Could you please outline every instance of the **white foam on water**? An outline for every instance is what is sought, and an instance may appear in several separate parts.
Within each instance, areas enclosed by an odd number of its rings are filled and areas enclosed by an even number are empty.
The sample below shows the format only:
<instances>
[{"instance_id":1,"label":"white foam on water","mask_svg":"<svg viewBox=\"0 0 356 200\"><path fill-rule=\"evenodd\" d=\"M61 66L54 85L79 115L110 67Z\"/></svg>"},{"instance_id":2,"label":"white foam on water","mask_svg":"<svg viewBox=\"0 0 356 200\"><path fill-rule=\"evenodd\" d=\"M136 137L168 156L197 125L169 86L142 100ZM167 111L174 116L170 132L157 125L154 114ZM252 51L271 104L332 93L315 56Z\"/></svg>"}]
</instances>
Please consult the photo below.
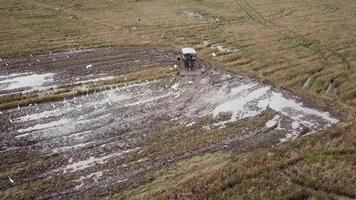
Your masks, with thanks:
<instances>
[{"instance_id":1,"label":"white foam on water","mask_svg":"<svg viewBox=\"0 0 356 200\"><path fill-rule=\"evenodd\" d=\"M12 76L10 74L9 78L0 81L0 90L11 90L25 88L29 87L31 89L41 89L39 88L45 84L45 83L52 82L54 74L50 73L46 73L48 74L27 74L19 76L16 75Z\"/></svg>"},{"instance_id":2,"label":"white foam on water","mask_svg":"<svg viewBox=\"0 0 356 200\"><path fill-rule=\"evenodd\" d=\"M297 130L300 126L300 123L296 121L292 122L292 128L293 130Z\"/></svg>"},{"instance_id":3,"label":"white foam on water","mask_svg":"<svg viewBox=\"0 0 356 200\"><path fill-rule=\"evenodd\" d=\"M16 74L11 74L7 75L3 76L5 75L0 75L0 80L5 79L10 79L16 77L28 75L33 74L31 73L20 73L18 74L14 73Z\"/></svg>"},{"instance_id":4,"label":"white foam on water","mask_svg":"<svg viewBox=\"0 0 356 200\"><path fill-rule=\"evenodd\" d=\"M279 115L275 115L271 120L267 121L265 126L268 128L271 128L279 123L280 119L280 116Z\"/></svg>"},{"instance_id":5,"label":"white foam on water","mask_svg":"<svg viewBox=\"0 0 356 200\"><path fill-rule=\"evenodd\" d=\"M123 101L132 99L132 96L123 91L124 92L119 92L114 88L109 90L108 90L97 93L95 98L84 103L80 104L70 104L70 101L64 100L62 105L56 107L57 109L39 112L17 118L18 122L34 121L50 117L57 117L61 115L71 115L70 113L76 110L80 111L79 110L87 108L96 107L95 111L91 112L90 115L83 115L79 117L73 118L69 118L59 119L59 120L41 124L37 124L31 127L19 129L16 131L19 133L24 133L15 137L20 138L36 134L40 137L48 137L71 134L73 132L77 132L76 129L87 124L96 123L106 118L109 118L112 113L107 113L108 109L107 105L114 106L113 103L121 102ZM119 105L123 107L147 103L172 95L170 93L165 95L151 97L151 95L145 99L141 100L137 100L132 103L128 103L126 102ZM141 87L149 84L153 82L147 82L136 84L131 84L121 88ZM93 95L89 96L93 98ZM98 116L97 114L102 114Z\"/></svg>"},{"instance_id":6,"label":"white foam on water","mask_svg":"<svg viewBox=\"0 0 356 200\"><path fill-rule=\"evenodd\" d=\"M30 134L31 133L27 133L25 134L17 135L15 138L19 139L25 137L29 136Z\"/></svg>"},{"instance_id":7,"label":"white foam on water","mask_svg":"<svg viewBox=\"0 0 356 200\"><path fill-rule=\"evenodd\" d=\"M68 135L61 137L64 139L78 139L78 138L80 139L84 137L84 135L91 133L92 133L92 130L87 130L89 131L84 131L78 132Z\"/></svg>"},{"instance_id":8,"label":"white foam on water","mask_svg":"<svg viewBox=\"0 0 356 200\"><path fill-rule=\"evenodd\" d=\"M69 112L75 109L73 108L68 108L64 109L57 109L53 110L45 111L39 113L35 113L30 115L23 116L16 119L21 122L22 122L34 120L38 120L43 118L47 118L53 116L58 116L64 113Z\"/></svg>"},{"instance_id":9,"label":"white foam on water","mask_svg":"<svg viewBox=\"0 0 356 200\"><path fill-rule=\"evenodd\" d=\"M209 102L213 102L220 103L225 101L228 99L232 99L236 97L238 95L244 95L240 93L244 92L247 93L249 89L250 89L257 85L257 83L249 83L241 85L240 85L237 87L231 88L229 92L227 92L227 85L225 85L217 90L219 91L214 91L208 95L207 100Z\"/></svg>"},{"instance_id":10,"label":"white foam on water","mask_svg":"<svg viewBox=\"0 0 356 200\"><path fill-rule=\"evenodd\" d=\"M37 124L34 126L23 129L20 129L16 131L19 133L23 133L37 130L46 129L62 125L70 123L71 120L66 118L64 118L57 121L53 121L48 123L42 124ZM21 137L21 135L19 135L15 137Z\"/></svg>"},{"instance_id":11,"label":"white foam on water","mask_svg":"<svg viewBox=\"0 0 356 200\"><path fill-rule=\"evenodd\" d=\"M68 165L63 169L63 173L79 171L93 166L99 164L103 164L107 162L108 160L112 158L121 156L128 153L135 152L141 148L138 147L136 148L127 150L120 152L113 153L100 157L91 157L87 159L72 163Z\"/></svg>"},{"instance_id":12,"label":"white foam on water","mask_svg":"<svg viewBox=\"0 0 356 200\"><path fill-rule=\"evenodd\" d=\"M241 92L246 91L253 88L253 87L259 85L256 83L247 83L249 84L244 84L238 87L235 87L231 89L229 94L227 94L231 97L233 97L240 94Z\"/></svg>"},{"instance_id":13,"label":"white foam on water","mask_svg":"<svg viewBox=\"0 0 356 200\"><path fill-rule=\"evenodd\" d=\"M224 127L226 123L237 121L244 118L256 116L269 108L292 120L290 127L281 127L280 121L282 116L278 115L266 123L266 127L270 128L277 125L276 129L285 130L287 134L286 137L281 139L281 142L296 138L304 128L308 128L311 132L328 127L339 121L338 119L331 117L330 113L321 111L307 107L293 98L282 94L281 92L276 92L269 86L264 85L260 83L252 81L235 87L227 84L211 91L208 98L204 97L197 101L204 101L212 106L212 110L206 114L212 114L215 119L219 113L232 113L232 117L225 121L220 121L214 124L215 126Z\"/></svg>"},{"instance_id":14,"label":"white foam on water","mask_svg":"<svg viewBox=\"0 0 356 200\"><path fill-rule=\"evenodd\" d=\"M79 124L84 125L82 124L92 123L96 121L101 121L103 119L107 118L111 115L113 114L111 113L106 113L106 114L93 118L87 118L83 117L85 119L81 120L73 120L73 124L77 125ZM81 117L78 119L82 119L83 118Z\"/></svg>"},{"instance_id":15,"label":"white foam on water","mask_svg":"<svg viewBox=\"0 0 356 200\"><path fill-rule=\"evenodd\" d=\"M259 101L257 106L262 109L266 109L268 107L278 112L280 112L295 119L295 120L305 122L298 114L294 114L290 111L295 111L304 113L304 114L317 117L322 119L330 123L337 123L339 120L332 117L330 115L328 112L323 112L315 110L310 108L304 107L302 103L298 103L294 100L285 98L282 93L276 92L272 92L268 97L263 99Z\"/></svg>"},{"instance_id":16,"label":"white foam on water","mask_svg":"<svg viewBox=\"0 0 356 200\"><path fill-rule=\"evenodd\" d=\"M170 87L175 90L179 90L179 83L175 83L175 84Z\"/></svg>"},{"instance_id":17,"label":"white foam on water","mask_svg":"<svg viewBox=\"0 0 356 200\"><path fill-rule=\"evenodd\" d=\"M298 133L294 132L288 132L285 136L284 138L280 138L280 143L283 143L296 138L298 135Z\"/></svg>"},{"instance_id":18,"label":"white foam on water","mask_svg":"<svg viewBox=\"0 0 356 200\"><path fill-rule=\"evenodd\" d=\"M253 110L249 110L245 108L245 105L249 103L251 101L260 98L271 88L268 86L265 87L259 88L250 92L246 94L238 95L234 98L228 101L217 106L213 111L213 116L215 117L221 112L231 112L233 113L231 118L230 121L235 121L235 120L253 116L258 114L260 112Z\"/></svg>"},{"instance_id":19,"label":"white foam on water","mask_svg":"<svg viewBox=\"0 0 356 200\"><path fill-rule=\"evenodd\" d=\"M194 125L195 123L196 125L196 122L192 122L188 124L187 123L186 127L190 127Z\"/></svg>"},{"instance_id":20,"label":"white foam on water","mask_svg":"<svg viewBox=\"0 0 356 200\"><path fill-rule=\"evenodd\" d=\"M192 17L196 18L203 19L203 17L200 13L192 11L184 11L183 14L184 15L188 17Z\"/></svg>"},{"instance_id":21,"label":"white foam on water","mask_svg":"<svg viewBox=\"0 0 356 200\"><path fill-rule=\"evenodd\" d=\"M169 91L168 93L163 95L151 97L141 100L128 104L123 105L128 107L131 106L135 106L140 104L144 104L159 100L160 99L168 97L172 95L171 91L170 93Z\"/></svg>"},{"instance_id":22,"label":"white foam on water","mask_svg":"<svg viewBox=\"0 0 356 200\"><path fill-rule=\"evenodd\" d=\"M93 142L82 143L70 146L61 147L53 149L52 152L54 153L58 153L67 151L72 150L77 150L77 149L85 147L89 145L98 142L96 141L91 141Z\"/></svg>"},{"instance_id":23,"label":"white foam on water","mask_svg":"<svg viewBox=\"0 0 356 200\"><path fill-rule=\"evenodd\" d=\"M73 181L78 182L80 182L80 184L74 187L76 188L73 188L77 190L84 186L85 182L85 180L90 179L91 179L95 182L98 182L98 178L99 179L103 176L104 172L102 171L97 171L99 172L95 172L85 176L82 176L78 179Z\"/></svg>"}]
</instances>

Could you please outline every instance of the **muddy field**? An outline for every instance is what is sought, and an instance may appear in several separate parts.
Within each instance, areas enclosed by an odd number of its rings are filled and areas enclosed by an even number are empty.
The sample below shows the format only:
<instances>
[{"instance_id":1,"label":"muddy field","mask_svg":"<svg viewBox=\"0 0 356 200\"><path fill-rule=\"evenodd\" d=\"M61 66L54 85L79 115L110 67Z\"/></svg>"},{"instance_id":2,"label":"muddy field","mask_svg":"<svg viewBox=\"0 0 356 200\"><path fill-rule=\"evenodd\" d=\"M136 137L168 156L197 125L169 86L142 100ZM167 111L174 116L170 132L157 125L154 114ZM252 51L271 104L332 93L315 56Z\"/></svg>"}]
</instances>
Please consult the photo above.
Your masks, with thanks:
<instances>
[{"instance_id":1,"label":"muddy field","mask_svg":"<svg viewBox=\"0 0 356 200\"><path fill-rule=\"evenodd\" d=\"M45 55L31 55L24 57L5 59L1 59L0 64L1 73L0 80L0 94L8 94L12 92L22 92L30 90L38 90L52 88L63 85L85 83L95 81L111 79L115 76L119 76L135 70L141 70L149 67L166 64L173 64L176 59L173 52L164 52L160 50L144 48L128 48L108 48L81 50L73 50L69 52L57 53L52 53Z\"/></svg>"},{"instance_id":2,"label":"muddy field","mask_svg":"<svg viewBox=\"0 0 356 200\"><path fill-rule=\"evenodd\" d=\"M144 176L151 172L176 161L205 153L238 146L243 151L264 146L274 146L303 135L311 134L317 131L325 129L339 121L327 112L309 106L300 98L291 93L249 78L222 71L202 61L207 67L203 75L188 77L172 76L161 79L126 83L122 85L109 85L106 90L84 94L73 98L18 107L0 111L0 138L1 161L0 192L6 199L27 198L45 199L52 198L91 198L108 196L149 181ZM177 67L175 52L163 51L155 49L125 47L127 48L106 48L5 59L0 62L0 91L3 96L20 92L24 93L52 89L64 85L79 84L84 88L90 82L113 79L131 72L155 66Z\"/></svg>"}]
</instances>

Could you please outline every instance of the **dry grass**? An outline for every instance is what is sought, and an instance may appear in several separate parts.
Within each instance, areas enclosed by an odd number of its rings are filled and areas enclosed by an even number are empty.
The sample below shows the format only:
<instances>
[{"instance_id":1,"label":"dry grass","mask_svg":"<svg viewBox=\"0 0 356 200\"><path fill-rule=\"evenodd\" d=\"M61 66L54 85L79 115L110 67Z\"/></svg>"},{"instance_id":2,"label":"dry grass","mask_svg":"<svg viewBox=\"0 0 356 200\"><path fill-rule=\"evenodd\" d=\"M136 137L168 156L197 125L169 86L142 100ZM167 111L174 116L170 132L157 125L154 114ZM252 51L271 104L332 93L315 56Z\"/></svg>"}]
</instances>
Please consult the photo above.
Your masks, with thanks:
<instances>
[{"instance_id":1,"label":"dry grass","mask_svg":"<svg viewBox=\"0 0 356 200\"><path fill-rule=\"evenodd\" d=\"M355 32L356 28L355 3L351 0L335 2L324 1L312 2L307 1L239 0L218 1L208 0L199 1L195 0L186 0L178 2L173 0L137 1L132 0L116 1L84 1L80 0L70 1L63 0L57 1L42 0L38 1L2 0L0 19L2 25L0 49L0 57L12 56L22 54L56 51L72 48L85 48L133 44L141 44L174 48L191 45L197 47L204 41L229 47L237 51L229 53L217 53L217 57L211 57L211 48L203 48L199 50L203 57L218 63L227 70L245 74L293 89L301 94L322 96L332 100L336 100L355 107L356 99L356 67L356 49L354 45L356 38ZM196 12L198 16L189 17L184 15L185 11ZM309 84L303 84L311 77Z\"/></svg>"},{"instance_id":2,"label":"dry grass","mask_svg":"<svg viewBox=\"0 0 356 200\"><path fill-rule=\"evenodd\" d=\"M297 1L287 0L156 0L150 1L136 0L106 1L60 0L56 1L42 0L2 0L0 7L0 20L2 27L0 34L0 58L31 53L65 50L71 48L85 48L121 45L149 45L170 48L178 48L184 46L198 46L205 41L229 47L236 51L228 53L220 53L208 47L200 47L199 52L202 57L216 63L227 70L255 77L292 90L319 103L334 102L347 105L350 112L355 113L356 101L356 14L356 4L354 0L334 1L327 0L315 1L301 0ZM127 192L127 197L149 198L224 199L248 198L255 199L301 199L313 196L320 199L331 198L356 198L355 167L356 126L354 115L350 116L351 122L345 126L334 128L324 134L303 138L272 150L263 149L242 155L233 153L209 154L183 161L154 174L156 181ZM193 11L199 14L203 17L188 17L183 15L184 11ZM210 56L214 51L217 57ZM160 152L164 155L168 152Z\"/></svg>"},{"instance_id":3,"label":"dry grass","mask_svg":"<svg viewBox=\"0 0 356 200\"><path fill-rule=\"evenodd\" d=\"M318 134L311 137L302 138L272 150L262 148L257 150L242 154L238 154L234 151L207 154L182 161L158 171L153 174L150 182L115 196L120 199L206 199L298 199L312 197L319 199L350 198L356 198L355 161L355 134L347 134L351 131L356 129L355 125L338 126L329 134Z\"/></svg>"},{"instance_id":4,"label":"dry grass","mask_svg":"<svg viewBox=\"0 0 356 200\"><path fill-rule=\"evenodd\" d=\"M261 130L265 127L265 123L269 120L272 119L275 113L270 111L266 111L255 117L244 119L237 123L227 124L225 128L218 129L209 131L201 127L209 125L213 130L214 128L214 123L219 123L210 116L204 117L196 121L194 125L190 126L182 125L170 127L159 127L147 135L142 141L142 146L147 146L147 157L151 160L155 160L166 159L173 156L182 155L187 152L191 152L198 151L207 147L210 145L223 141L224 139L237 137L257 130Z\"/></svg>"}]
</instances>

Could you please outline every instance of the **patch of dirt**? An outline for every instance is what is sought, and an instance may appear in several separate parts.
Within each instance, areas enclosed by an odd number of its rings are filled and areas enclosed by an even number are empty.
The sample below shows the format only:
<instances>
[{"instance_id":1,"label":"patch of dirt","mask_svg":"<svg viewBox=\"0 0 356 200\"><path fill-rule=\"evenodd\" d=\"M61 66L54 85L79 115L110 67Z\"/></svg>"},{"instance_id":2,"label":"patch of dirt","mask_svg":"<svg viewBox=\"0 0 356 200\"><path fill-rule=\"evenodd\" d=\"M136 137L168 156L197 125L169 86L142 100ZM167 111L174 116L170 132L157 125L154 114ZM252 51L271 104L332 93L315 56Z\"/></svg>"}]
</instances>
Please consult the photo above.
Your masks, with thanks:
<instances>
[{"instance_id":1,"label":"patch of dirt","mask_svg":"<svg viewBox=\"0 0 356 200\"><path fill-rule=\"evenodd\" d=\"M134 183L134 178L150 170L156 169L164 165L195 155L226 148L237 143L242 146L275 145L297 137L327 128L338 121L328 113L304 105L302 99L288 92L249 78L233 74L211 67L200 76L175 77L111 87L104 91L85 95L78 97L1 111L0 118L0 148L2 156L12 154L16 156L11 163L0 164L0 168L5 172L0 174L0 191L8 191L12 188L21 186L34 187L32 184L48 181L45 189L28 195L27 197L46 198L68 198L80 193L90 194L90 190L108 192L107 188L122 189ZM9 66L1 69L9 76L20 73L55 74L52 82L44 86L66 84L81 80L87 80L109 76L119 76L135 69L142 69L159 64L169 66L176 64L176 53L144 48L105 48L99 49L8 59ZM154 143L146 144L148 135L159 127L181 127L191 130L218 131L244 120L257 121L264 113L270 111L275 113L262 129L246 131L237 136L229 137L187 150L183 153L172 152L171 156L160 159L151 158L159 151L164 150L165 146L158 146ZM204 118L213 119L203 124L197 122ZM266 143L265 138L269 138L272 133L275 139ZM148 151L153 145L157 152ZM27 163L30 167L21 166L23 162ZM179 141L187 135L174 140ZM39 163L40 158L47 158ZM18 152L29 152L24 155ZM164 134L164 130L157 132Z\"/></svg>"},{"instance_id":2,"label":"patch of dirt","mask_svg":"<svg viewBox=\"0 0 356 200\"><path fill-rule=\"evenodd\" d=\"M140 70L154 66L167 65L173 65L176 60L176 55L172 50L171 52L149 48L129 47L121 47L119 48L107 48L80 50L60 53L53 53L45 55L33 55L21 57L5 59L0 64L0 94L8 94L12 92L23 92L32 89L40 89L54 87L61 85L80 83L96 80L103 80L128 73L129 72ZM29 79L33 81L37 79L36 84L27 83L27 86L20 83L23 79Z\"/></svg>"}]
</instances>

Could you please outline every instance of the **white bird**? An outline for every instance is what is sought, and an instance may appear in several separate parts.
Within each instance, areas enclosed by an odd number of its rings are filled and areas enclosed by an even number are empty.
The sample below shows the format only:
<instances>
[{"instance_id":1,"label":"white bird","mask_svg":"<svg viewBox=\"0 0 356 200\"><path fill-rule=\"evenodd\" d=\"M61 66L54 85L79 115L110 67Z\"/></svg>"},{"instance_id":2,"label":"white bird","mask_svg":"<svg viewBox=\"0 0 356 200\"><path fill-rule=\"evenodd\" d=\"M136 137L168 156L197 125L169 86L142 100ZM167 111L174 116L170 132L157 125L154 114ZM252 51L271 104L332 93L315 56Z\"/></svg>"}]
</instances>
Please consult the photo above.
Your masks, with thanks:
<instances>
[{"instance_id":1,"label":"white bird","mask_svg":"<svg viewBox=\"0 0 356 200\"><path fill-rule=\"evenodd\" d=\"M8 66L8 63L5 62L5 65Z\"/></svg>"},{"instance_id":2,"label":"white bird","mask_svg":"<svg viewBox=\"0 0 356 200\"><path fill-rule=\"evenodd\" d=\"M52 106L54 110L56 107L53 103Z\"/></svg>"},{"instance_id":3,"label":"white bird","mask_svg":"<svg viewBox=\"0 0 356 200\"><path fill-rule=\"evenodd\" d=\"M9 181L13 184L16 182L10 177L8 177Z\"/></svg>"},{"instance_id":4,"label":"white bird","mask_svg":"<svg viewBox=\"0 0 356 200\"><path fill-rule=\"evenodd\" d=\"M0 115L2 115L3 114L0 110Z\"/></svg>"},{"instance_id":5,"label":"white bird","mask_svg":"<svg viewBox=\"0 0 356 200\"><path fill-rule=\"evenodd\" d=\"M216 56L215 52L214 51L212 54L215 58Z\"/></svg>"},{"instance_id":6,"label":"white bird","mask_svg":"<svg viewBox=\"0 0 356 200\"><path fill-rule=\"evenodd\" d=\"M13 121L10 117L9 119L10 123L13 123Z\"/></svg>"},{"instance_id":7,"label":"white bird","mask_svg":"<svg viewBox=\"0 0 356 200\"><path fill-rule=\"evenodd\" d=\"M20 106L18 105L17 109L20 110Z\"/></svg>"}]
</instances>

